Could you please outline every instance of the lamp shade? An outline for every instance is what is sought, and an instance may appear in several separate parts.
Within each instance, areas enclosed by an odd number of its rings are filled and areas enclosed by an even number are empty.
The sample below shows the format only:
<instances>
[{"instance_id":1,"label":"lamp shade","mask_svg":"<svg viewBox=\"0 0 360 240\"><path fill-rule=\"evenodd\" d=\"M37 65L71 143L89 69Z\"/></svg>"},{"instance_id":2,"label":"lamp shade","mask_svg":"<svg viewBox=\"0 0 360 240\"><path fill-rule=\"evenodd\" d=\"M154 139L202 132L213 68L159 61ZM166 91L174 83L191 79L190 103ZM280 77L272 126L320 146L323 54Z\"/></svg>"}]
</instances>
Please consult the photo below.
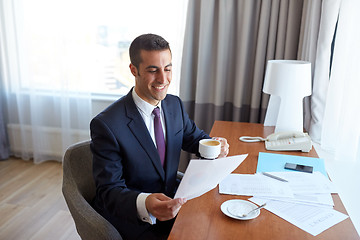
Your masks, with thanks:
<instances>
[{"instance_id":1,"label":"lamp shade","mask_svg":"<svg viewBox=\"0 0 360 240\"><path fill-rule=\"evenodd\" d=\"M265 93L271 94L265 119L264 126L275 126L275 132L286 131L303 131L303 97L311 95L311 63L306 61L290 60L269 60L267 65L264 82L263 91Z\"/></svg>"}]
</instances>

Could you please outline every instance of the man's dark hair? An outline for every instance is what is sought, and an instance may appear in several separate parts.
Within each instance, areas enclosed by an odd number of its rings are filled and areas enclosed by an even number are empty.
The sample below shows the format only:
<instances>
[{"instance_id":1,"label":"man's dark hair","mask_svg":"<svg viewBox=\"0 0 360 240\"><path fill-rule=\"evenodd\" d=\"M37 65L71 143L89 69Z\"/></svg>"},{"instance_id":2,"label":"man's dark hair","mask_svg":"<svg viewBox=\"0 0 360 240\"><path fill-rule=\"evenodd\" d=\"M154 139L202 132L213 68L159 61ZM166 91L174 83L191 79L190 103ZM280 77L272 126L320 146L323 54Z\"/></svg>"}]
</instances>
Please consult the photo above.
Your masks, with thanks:
<instances>
[{"instance_id":1,"label":"man's dark hair","mask_svg":"<svg viewBox=\"0 0 360 240\"><path fill-rule=\"evenodd\" d=\"M139 64L140 64L142 60L140 54L141 50L152 51L167 50L167 48L171 52L169 44L165 39L160 36L153 34L143 34L134 39L130 46L129 50L130 60L133 65L138 69L139 69Z\"/></svg>"}]
</instances>

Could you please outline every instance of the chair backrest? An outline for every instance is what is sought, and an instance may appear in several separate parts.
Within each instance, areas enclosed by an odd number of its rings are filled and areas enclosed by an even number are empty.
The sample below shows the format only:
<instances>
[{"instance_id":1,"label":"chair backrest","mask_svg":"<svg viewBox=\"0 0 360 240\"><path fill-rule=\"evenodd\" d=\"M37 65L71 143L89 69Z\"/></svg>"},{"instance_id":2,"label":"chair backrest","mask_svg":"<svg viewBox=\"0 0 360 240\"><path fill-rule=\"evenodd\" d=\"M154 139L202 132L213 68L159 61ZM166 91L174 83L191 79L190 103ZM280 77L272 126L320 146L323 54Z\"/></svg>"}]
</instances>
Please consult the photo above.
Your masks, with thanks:
<instances>
[{"instance_id":1,"label":"chair backrest","mask_svg":"<svg viewBox=\"0 0 360 240\"><path fill-rule=\"evenodd\" d=\"M90 141L86 141L77 143L69 147L66 152L63 159L63 184L62 191L67 204L76 226L78 234L80 235L82 239L111 239L116 240L122 239L117 230L104 218L94 210L90 204L89 204L95 195L96 188L92 173L92 154L90 148Z\"/></svg>"}]
</instances>

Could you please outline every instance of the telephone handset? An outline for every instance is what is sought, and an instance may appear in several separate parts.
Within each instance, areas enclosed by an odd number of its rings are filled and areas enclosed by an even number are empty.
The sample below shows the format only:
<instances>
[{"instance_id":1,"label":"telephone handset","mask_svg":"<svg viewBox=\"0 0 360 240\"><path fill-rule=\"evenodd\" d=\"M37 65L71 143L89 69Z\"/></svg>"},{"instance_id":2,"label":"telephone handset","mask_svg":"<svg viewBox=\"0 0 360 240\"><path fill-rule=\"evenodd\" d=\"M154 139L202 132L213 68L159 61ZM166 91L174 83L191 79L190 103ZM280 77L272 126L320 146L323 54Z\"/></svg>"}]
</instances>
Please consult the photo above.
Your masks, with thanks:
<instances>
[{"instance_id":1,"label":"telephone handset","mask_svg":"<svg viewBox=\"0 0 360 240\"><path fill-rule=\"evenodd\" d=\"M284 151L297 151L308 152L312 149L312 144L310 136L306 133L293 131L295 132L281 132L270 134L267 138L257 137L251 137L245 136L238 138L242 141L247 142L252 142L265 141L265 147L267 150Z\"/></svg>"},{"instance_id":2,"label":"telephone handset","mask_svg":"<svg viewBox=\"0 0 360 240\"><path fill-rule=\"evenodd\" d=\"M304 137L308 134L307 133L299 132L295 132L297 131L292 132L288 131L289 132L279 132L268 135L269 136L265 139L268 141L273 141L281 139L291 138L295 138Z\"/></svg>"}]
</instances>

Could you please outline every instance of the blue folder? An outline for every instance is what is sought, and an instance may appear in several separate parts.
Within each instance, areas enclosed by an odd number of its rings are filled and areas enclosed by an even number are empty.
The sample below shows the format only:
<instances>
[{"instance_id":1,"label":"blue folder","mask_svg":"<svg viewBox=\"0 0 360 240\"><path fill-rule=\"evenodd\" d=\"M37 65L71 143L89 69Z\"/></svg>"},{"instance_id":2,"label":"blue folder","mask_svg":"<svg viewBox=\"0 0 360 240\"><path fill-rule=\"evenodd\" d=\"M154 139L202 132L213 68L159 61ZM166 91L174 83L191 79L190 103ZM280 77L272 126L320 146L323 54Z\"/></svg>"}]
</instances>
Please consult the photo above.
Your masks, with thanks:
<instances>
[{"instance_id":1,"label":"blue folder","mask_svg":"<svg viewBox=\"0 0 360 240\"><path fill-rule=\"evenodd\" d=\"M290 170L284 168L285 164L288 163L300 164L304 165L313 166L313 172L318 171L328 177L325 167L324 160L319 158L317 158L298 156L281 154L267 153L263 152L259 152L258 162L257 167L257 173L264 172L275 172L294 171Z\"/></svg>"}]
</instances>

